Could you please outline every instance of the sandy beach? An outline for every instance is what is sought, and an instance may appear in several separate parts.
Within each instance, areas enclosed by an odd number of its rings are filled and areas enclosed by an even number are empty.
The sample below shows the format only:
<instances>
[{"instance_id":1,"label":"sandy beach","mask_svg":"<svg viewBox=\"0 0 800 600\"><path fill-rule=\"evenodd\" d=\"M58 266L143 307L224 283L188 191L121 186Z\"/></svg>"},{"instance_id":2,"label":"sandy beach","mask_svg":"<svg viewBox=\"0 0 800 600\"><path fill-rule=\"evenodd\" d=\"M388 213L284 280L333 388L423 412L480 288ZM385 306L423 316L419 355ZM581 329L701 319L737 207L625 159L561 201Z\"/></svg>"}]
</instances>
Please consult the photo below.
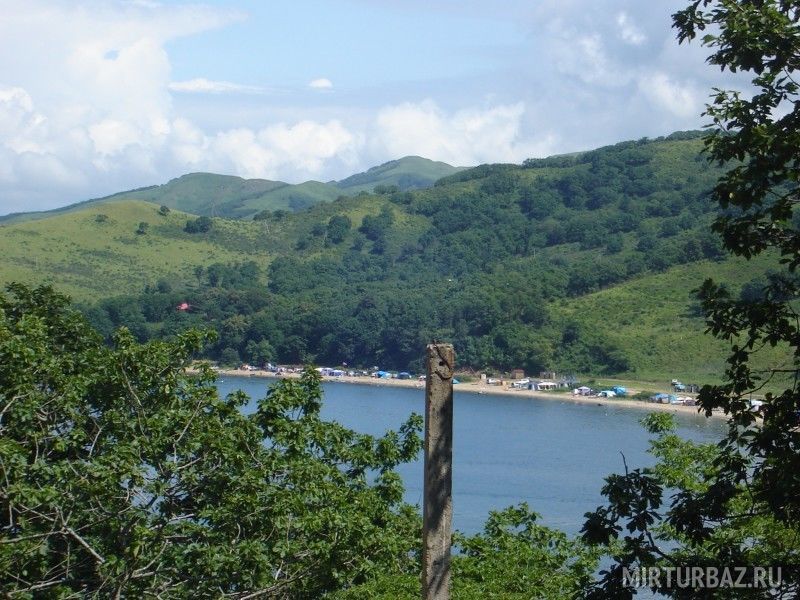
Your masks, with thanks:
<instances>
[{"instance_id":1,"label":"sandy beach","mask_svg":"<svg viewBox=\"0 0 800 600\"><path fill-rule=\"evenodd\" d=\"M506 386L490 385L477 382L454 384L454 392L459 393L468 393L494 396L498 395L540 399L601 406L617 406L638 410L692 414L699 414L697 406L662 404L620 397L610 399L592 396L577 396L568 391L557 393L523 389L512 389ZM424 390L424 382L416 380L384 379L369 377L342 377L322 376L322 381L341 384L386 387L407 388ZM221 377L231 376L236 377L256 377L274 379L299 378L299 373L287 373L277 374L261 370L221 369L217 371ZM715 413L712 417L724 417L723 412Z\"/></svg>"}]
</instances>

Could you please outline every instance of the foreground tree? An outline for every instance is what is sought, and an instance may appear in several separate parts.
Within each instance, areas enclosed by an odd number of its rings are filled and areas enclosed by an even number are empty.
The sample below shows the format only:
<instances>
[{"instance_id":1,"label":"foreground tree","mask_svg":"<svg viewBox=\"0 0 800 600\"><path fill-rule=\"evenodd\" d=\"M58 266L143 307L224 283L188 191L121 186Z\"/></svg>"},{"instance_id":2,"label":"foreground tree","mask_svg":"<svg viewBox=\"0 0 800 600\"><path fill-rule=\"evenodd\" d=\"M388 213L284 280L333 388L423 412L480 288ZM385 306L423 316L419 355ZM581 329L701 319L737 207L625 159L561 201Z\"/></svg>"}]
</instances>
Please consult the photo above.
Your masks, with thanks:
<instances>
[{"instance_id":1,"label":"foreground tree","mask_svg":"<svg viewBox=\"0 0 800 600\"><path fill-rule=\"evenodd\" d=\"M598 565L599 550L538 523L538 516L525 504L490 513L482 533L469 536L458 533L454 536L455 553L452 559L452 596L457 600L529 600L533 598L548 600L572 600L591 582ZM332 600L417 600L420 596L419 572L382 573L363 584L332 594Z\"/></svg>"},{"instance_id":2,"label":"foreground tree","mask_svg":"<svg viewBox=\"0 0 800 600\"><path fill-rule=\"evenodd\" d=\"M660 413L647 416L642 422L654 436L650 451L657 460L655 467L633 470L608 477L602 492L609 502L589 515L583 530L585 540L605 547L613 562L603 571L600 580L586 589L584 597L592 599L631 598L644 587L674 598L796 598L798 593L798 560L800 545L795 524L785 522L770 513L765 504L754 499L745 484L736 485L735 494L721 495L727 484L730 457L728 445L698 444L681 439L676 433L673 415ZM757 462L754 458L739 455L745 468L753 469Z\"/></svg>"},{"instance_id":3,"label":"foreground tree","mask_svg":"<svg viewBox=\"0 0 800 600\"><path fill-rule=\"evenodd\" d=\"M203 368L197 376L187 376L184 366L205 340L203 334L191 331L170 342L137 343L122 329L109 349L69 306L66 299L47 288L30 289L14 284L9 297L0 296L0 591L12 597L122 596L131 597L280 597L309 598L363 580L375 573L412 570L419 524L417 513L402 502L402 485L393 467L418 455L420 419L414 415L395 433L376 439L320 419L321 391L317 372L308 369L299 381L280 381L248 416L243 413L249 399L241 392L220 399L211 370Z\"/></svg>"},{"instance_id":4,"label":"foreground tree","mask_svg":"<svg viewBox=\"0 0 800 600\"><path fill-rule=\"evenodd\" d=\"M604 491L610 503L589 517L585 529L587 540L617 545L616 561L591 595L598 597L630 597L633 591L622 582L623 568L634 569L641 566L782 566L782 585L774 590L758 589L699 590L672 588L660 591L675 597L797 597L800 582L800 431L797 420L800 413L800 321L796 310L799 291L800 238L795 207L800 199L800 95L796 77L800 62L800 3L786 0L697 0L673 16L680 42L689 41L702 34L702 43L712 50L707 62L724 70L751 74L752 95L716 89L706 113L713 122L705 144L710 160L730 167L711 194L722 210L714 225L728 251L746 259L762 254L774 258L777 269L759 293L735 300L723 287L709 280L702 285L700 294L710 333L731 343L724 384L702 388L699 404L707 414L720 408L728 417L728 434L718 448L686 461L703 461L693 465L695 477L682 480L678 471L639 470L610 478ZM785 348L785 362L763 366L758 350L766 346ZM753 413L749 400L752 393L763 393L762 420ZM666 513L662 508L667 487L678 488Z\"/></svg>"}]
</instances>

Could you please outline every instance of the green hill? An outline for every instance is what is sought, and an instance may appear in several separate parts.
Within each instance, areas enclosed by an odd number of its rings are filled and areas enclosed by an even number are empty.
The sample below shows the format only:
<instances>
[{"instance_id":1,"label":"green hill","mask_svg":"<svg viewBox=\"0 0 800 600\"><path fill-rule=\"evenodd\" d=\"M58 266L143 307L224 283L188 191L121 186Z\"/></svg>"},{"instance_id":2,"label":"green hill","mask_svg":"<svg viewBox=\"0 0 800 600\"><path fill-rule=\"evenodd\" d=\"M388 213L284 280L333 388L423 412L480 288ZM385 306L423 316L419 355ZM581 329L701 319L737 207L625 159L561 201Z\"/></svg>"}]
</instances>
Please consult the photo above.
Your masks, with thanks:
<instances>
[{"instance_id":1,"label":"green hill","mask_svg":"<svg viewBox=\"0 0 800 600\"><path fill-rule=\"evenodd\" d=\"M640 381L667 381L675 377L685 382L717 382L725 369L725 345L705 334L705 324L692 292L707 277L726 282L732 290L737 291L754 279L767 272L774 263L774 257L759 257L751 262L732 258L718 262L705 261L673 267L662 273L649 274L621 284L576 298L566 298L550 305L553 318L564 324L578 324L585 329L590 329L612 347L623 348L629 362L628 377ZM774 364L786 359L783 349L767 349L762 355L762 360Z\"/></svg>"},{"instance_id":2,"label":"green hill","mask_svg":"<svg viewBox=\"0 0 800 600\"><path fill-rule=\"evenodd\" d=\"M271 360L418 368L420 348L433 338L454 341L461 366L483 369L524 368L529 374L544 370L647 379L681 378L702 382L723 371L723 348L701 333L705 326L689 293L709 274L724 280L735 295L745 285L754 290L773 265L769 257L746 263L727 260L709 226L719 210L706 196L721 171L701 158L702 141L691 131L653 140L626 142L576 155L526 161L523 165L486 165L456 172L425 189L404 191L382 183L378 193L339 197L295 213L268 211L255 221L212 219L210 232L186 233L186 221L196 218L174 211L163 217L154 203L118 202L2 228L0 280L49 281L92 305L92 319L106 334L123 323L143 338L172 334L177 327L192 324L217 328L220 339L208 355L226 362ZM173 306L185 299L196 309L177 320ZM135 233L141 221L150 223L143 235ZM97 213L107 214L105 223L97 223ZM781 360L779 350L766 358Z\"/></svg>"},{"instance_id":3,"label":"green hill","mask_svg":"<svg viewBox=\"0 0 800 600\"><path fill-rule=\"evenodd\" d=\"M261 261L267 256L259 239L263 232L256 224L236 221L215 220L215 229L204 235L191 235L183 231L186 221L195 217L176 211L161 216L157 205L139 201L125 201L91 207L47 218L10 225L0 225L0 278L3 282L16 281L32 284L49 283L80 301L94 301L124 293L138 293L147 285L162 279L173 281L191 282L196 267L215 263L241 260L243 251ZM140 223L149 223L145 234L136 234Z\"/></svg>"},{"instance_id":4,"label":"green hill","mask_svg":"<svg viewBox=\"0 0 800 600\"><path fill-rule=\"evenodd\" d=\"M309 181L299 184L288 184L283 182L204 173L187 174L160 185L131 190L49 211L37 213L19 213L0 217L0 223L15 223L83 210L109 203L130 200L139 200L153 203L197 215L238 219L250 218L262 211L286 210L298 211L323 202L329 202L342 195L353 195L363 191L371 191L378 186L395 186L402 191L427 187L442 177L458 172L460 168L418 157L405 157L352 176L340 182L327 182Z\"/></svg>"},{"instance_id":5,"label":"green hill","mask_svg":"<svg viewBox=\"0 0 800 600\"><path fill-rule=\"evenodd\" d=\"M337 188L351 194L363 191L371 192L377 186L389 187L395 186L401 191L421 189L429 187L442 178L466 169L462 167L454 167L446 163L434 161L416 156L409 156L401 159L388 162L372 168L365 172L351 176L336 183Z\"/></svg>"}]
</instances>

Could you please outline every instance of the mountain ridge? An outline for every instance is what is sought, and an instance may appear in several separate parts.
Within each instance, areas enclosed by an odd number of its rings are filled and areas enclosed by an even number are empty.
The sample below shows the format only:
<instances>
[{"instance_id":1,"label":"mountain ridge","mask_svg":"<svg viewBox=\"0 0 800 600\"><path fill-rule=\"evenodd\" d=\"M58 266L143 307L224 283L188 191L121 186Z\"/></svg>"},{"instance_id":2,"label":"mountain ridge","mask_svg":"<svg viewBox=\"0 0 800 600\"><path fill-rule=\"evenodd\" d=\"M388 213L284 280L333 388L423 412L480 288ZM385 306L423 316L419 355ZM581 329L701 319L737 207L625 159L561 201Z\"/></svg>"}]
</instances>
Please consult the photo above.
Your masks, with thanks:
<instances>
[{"instance_id":1,"label":"mountain ridge","mask_svg":"<svg viewBox=\"0 0 800 600\"><path fill-rule=\"evenodd\" d=\"M0 216L0 223L13 223L42 218L121 200L143 200L201 216L220 216L228 218L251 218L262 210L301 210L319 202L329 202L341 195L350 195L371 190L377 186L396 186L403 191L431 186L436 180L464 169L416 156L407 156L372 167L366 171L351 175L341 181L325 182L311 180L296 184L259 178L247 179L238 176L203 172L186 173L159 185L145 186L75 203L46 211L13 213Z\"/></svg>"}]
</instances>

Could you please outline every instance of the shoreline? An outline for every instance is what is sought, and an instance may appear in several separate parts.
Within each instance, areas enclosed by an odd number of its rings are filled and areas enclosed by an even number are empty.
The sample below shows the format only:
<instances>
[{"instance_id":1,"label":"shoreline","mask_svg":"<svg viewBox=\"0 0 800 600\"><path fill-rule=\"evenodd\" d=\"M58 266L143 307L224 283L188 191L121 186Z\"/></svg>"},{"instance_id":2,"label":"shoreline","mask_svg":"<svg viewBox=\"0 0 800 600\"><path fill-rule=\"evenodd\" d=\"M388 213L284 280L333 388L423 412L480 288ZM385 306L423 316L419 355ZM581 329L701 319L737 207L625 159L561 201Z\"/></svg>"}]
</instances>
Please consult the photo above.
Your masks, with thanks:
<instances>
[{"instance_id":1,"label":"shoreline","mask_svg":"<svg viewBox=\"0 0 800 600\"><path fill-rule=\"evenodd\" d=\"M570 392L560 393L552 393L523 389L514 389L475 382L454 384L454 393L459 392L491 396L493 395L546 400L556 400L577 404L631 408L650 411L671 412L677 414L689 414L705 417L699 410L698 406L663 404L630 399L611 399L592 396L574 396ZM389 387L424 390L424 382L416 380L383 379L363 377L343 377L321 376L322 382L381 387ZM262 370L252 371L236 369L221 369L217 371L218 376L272 379L299 379L300 373L287 373L277 374ZM725 413L715 411L710 417L717 418L725 418ZM192 373L193 369L187 368L187 372Z\"/></svg>"}]
</instances>

